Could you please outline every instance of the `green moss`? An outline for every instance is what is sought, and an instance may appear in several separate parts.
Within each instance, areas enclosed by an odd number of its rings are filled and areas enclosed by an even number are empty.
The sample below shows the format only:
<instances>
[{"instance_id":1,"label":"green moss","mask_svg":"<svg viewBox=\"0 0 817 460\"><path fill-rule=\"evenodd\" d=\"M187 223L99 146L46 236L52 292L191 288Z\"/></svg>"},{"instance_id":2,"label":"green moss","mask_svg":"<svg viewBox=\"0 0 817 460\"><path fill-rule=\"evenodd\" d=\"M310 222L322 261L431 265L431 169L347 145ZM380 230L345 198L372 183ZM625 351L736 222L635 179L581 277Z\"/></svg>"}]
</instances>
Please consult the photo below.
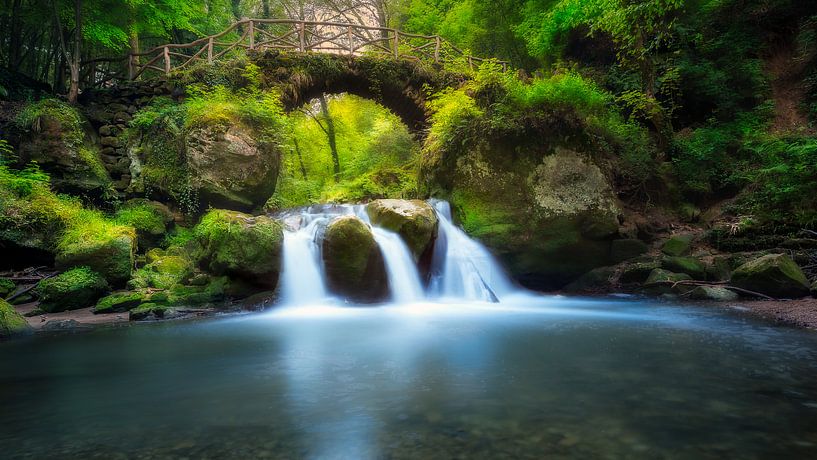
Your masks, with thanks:
<instances>
[{"instance_id":1,"label":"green moss","mask_svg":"<svg viewBox=\"0 0 817 460\"><path fill-rule=\"evenodd\" d=\"M57 253L56 262L58 267L87 266L100 273L113 285L122 284L130 279L135 257L136 239L136 233L132 227L117 225L105 218L99 213L95 211L81 210L70 223L57 244Z\"/></svg>"},{"instance_id":2,"label":"green moss","mask_svg":"<svg viewBox=\"0 0 817 460\"><path fill-rule=\"evenodd\" d=\"M100 299L97 303L94 309L94 313L98 314L111 313L121 313L135 308L145 301L146 296L144 294L137 292L123 292L119 293L115 293Z\"/></svg>"},{"instance_id":3,"label":"green moss","mask_svg":"<svg viewBox=\"0 0 817 460\"><path fill-rule=\"evenodd\" d=\"M56 99L44 99L37 102L27 105L18 115L15 121L20 128L27 130L39 131L44 118L50 119L59 123L63 136L63 140L67 147L73 149L78 149L84 140L84 132L82 126L82 120L81 116L75 107Z\"/></svg>"},{"instance_id":4,"label":"green moss","mask_svg":"<svg viewBox=\"0 0 817 460\"><path fill-rule=\"evenodd\" d=\"M691 245L694 235L676 235L667 240L662 247L662 252L670 256L683 256L689 253L691 249Z\"/></svg>"},{"instance_id":5,"label":"green moss","mask_svg":"<svg viewBox=\"0 0 817 460\"><path fill-rule=\"evenodd\" d=\"M10 305L0 298L0 338L24 333L30 331L30 327L25 318L16 311L13 306Z\"/></svg>"},{"instance_id":6,"label":"green moss","mask_svg":"<svg viewBox=\"0 0 817 460\"><path fill-rule=\"evenodd\" d=\"M146 288L169 289L188 280L193 272L193 263L188 257L169 255L158 255L155 251L150 258L151 262L147 265L134 273L133 278L129 281L129 285L134 288Z\"/></svg>"},{"instance_id":7,"label":"green moss","mask_svg":"<svg viewBox=\"0 0 817 460\"><path fill-rule=\"evenodd\" d=\"M195 228L194 232L202 247L200 257L203 267L217 275L228 275L246 279L267 286L275 287L280 267L280 258L283 239L283 229L279 222L265 216L254 217L237 212L222 210L212 210L206 214Z\"/></svg>"},{"instance_id":8,"label":"green moss","mask_svg":"<svg viewBox=\"0 0 817 460\"><path fill-rule=\"evenodd\" d=\"M86 266L72 269L54 277L41 281L35 289L40 298L40 308L48 312L54 312L77 309L92 306L108 289L108 284L102 276Z\"/></svg>"},{"instance_id":9,"label":"green moss","mask_svg":"<svg viewBox=\"0 0 817 460\"><path fill-rule=\"evenodd\" d=\"M0 278L0 299L5 298L15 290L16 286L14 282L9 279L5 278Z\"/></svg>"},{"instance_id":10,"label":"green moss","mask_svg":"<svg viewBox=\"0 0 817 460\"><path fill-rule=\"evenodd\" d=\"M129 320L134 321L143 320L153 318L159 319L164 318L166 314L170 309L168 306L160 305L153 303L145 303L130 311L129 316Z\"/></svg>"},{"instance_id":11,"label":"green moss","mask_svg":"<svg viewBox=\"0 0 817 460\"><path fill-rule=\"evenodd\" d=\"M706 280L707 274L706 265L699 260L687 257L666 257L662 259L662 268L675 272L686 274L697 280Z\"/></svg>"},{"instance_id":12,"label":"green moss","mask_svg":"<svg viewBox=\"0 0 817 460\"><path fill-rule=\"evenodd\" d=\"M135 228L138 232L142 232L154 235L159 235L164 234L166 229L164 217L155 207L147 204L135 204L122 207L118 210L114 216L114 221L120 224Z\"/></svg>"}]
</instances>

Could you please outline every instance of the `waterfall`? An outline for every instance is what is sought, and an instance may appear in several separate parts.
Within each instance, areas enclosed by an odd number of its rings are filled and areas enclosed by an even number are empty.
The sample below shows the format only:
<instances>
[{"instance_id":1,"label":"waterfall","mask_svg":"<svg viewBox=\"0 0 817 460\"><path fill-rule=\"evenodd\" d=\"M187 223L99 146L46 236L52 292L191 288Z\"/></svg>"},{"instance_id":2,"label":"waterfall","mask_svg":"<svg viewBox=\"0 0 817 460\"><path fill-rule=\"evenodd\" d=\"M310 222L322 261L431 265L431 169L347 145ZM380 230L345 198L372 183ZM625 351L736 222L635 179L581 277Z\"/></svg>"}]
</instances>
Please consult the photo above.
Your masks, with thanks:
<instances>
[{"instance_id":1,"label":"waterfall","mask_svg":"<svg viewBox=\"0 0 817 460\"><path fill-rule=\"evenodd\" d=\"M323 272L320 257L320 249L317 243L317 233L322 220L316 219L301 228L291 229L287 228L284 233L282 278L281 279L281 301L287 305L300 305L318 302L327 297Z\"/></svg>"},{"instance_id":2,"label":"waterfall","mask_svg":"<svg viewBox=\"0 0 817 460\"><path fill-rule=\"evenodd\" d=\"M424 296L423 288L416 265L406 244L398 234L379 228L373 228L374 238L380 248L383 255L391 292L392 300L396 303L407 303L422 300Z\"/></svg>"},{"instance_id":3,"label":"waterfall","mask_svg":"<svg viewBox=\"0 0 817 460\"><path fill-rule=\"evenodd\" d=\"M403 304L421 301L427 297L450 300L497 302L517 290L490 252L482 245L469 237L452 222L450 205L443 201L431 200L430 204L434 207L439 223L439 230L432 257L428 290L424 290L416 264L407 245L398 234L381 228L373 227L372 232L383 256L393 303ZM355 215L371 226L365 205L317 205L311 207L288 211L277 216L285 225L281 287L281 303L286 306L312 305L333 300L327 289L321 254L321 243L326 226L335 218L344 215Z\"/></svg>"},{"instance_id":4,"label":"waterfall","mask_svg":"<svg viewBox=\"0 0 817 460\"><path fill-rule=\"evenodd\" d=\"M439 222L439 234L432 261L430 289L432 295L444 298L495 302L515 290L513 284L490 252L482 245L469 237L459 228L453 224L449 202L432 200Z\"/></svg>"}]
</instances>

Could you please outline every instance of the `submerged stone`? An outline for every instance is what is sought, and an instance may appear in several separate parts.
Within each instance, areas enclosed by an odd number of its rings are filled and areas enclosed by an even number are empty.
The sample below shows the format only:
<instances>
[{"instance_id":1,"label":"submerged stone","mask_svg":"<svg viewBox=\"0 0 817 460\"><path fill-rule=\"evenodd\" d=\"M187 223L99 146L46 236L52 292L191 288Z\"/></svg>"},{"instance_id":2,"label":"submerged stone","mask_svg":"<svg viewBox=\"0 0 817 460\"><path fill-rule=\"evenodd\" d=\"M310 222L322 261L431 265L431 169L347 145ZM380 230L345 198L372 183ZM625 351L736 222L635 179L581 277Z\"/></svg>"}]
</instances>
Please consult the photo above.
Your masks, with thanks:
<instances>
[{"instance_id":1,"label":"submerged stone","mask_svg":"<svg viewBox=\"0 0 817 460\"><path fill-rule=\"evenodd\" d=\"M699 286L689 292L689 298L695 300L722 301L734 301L738 299L739 295L733 291L726 288L713 286Z\"/></svg>"}]
</instances>

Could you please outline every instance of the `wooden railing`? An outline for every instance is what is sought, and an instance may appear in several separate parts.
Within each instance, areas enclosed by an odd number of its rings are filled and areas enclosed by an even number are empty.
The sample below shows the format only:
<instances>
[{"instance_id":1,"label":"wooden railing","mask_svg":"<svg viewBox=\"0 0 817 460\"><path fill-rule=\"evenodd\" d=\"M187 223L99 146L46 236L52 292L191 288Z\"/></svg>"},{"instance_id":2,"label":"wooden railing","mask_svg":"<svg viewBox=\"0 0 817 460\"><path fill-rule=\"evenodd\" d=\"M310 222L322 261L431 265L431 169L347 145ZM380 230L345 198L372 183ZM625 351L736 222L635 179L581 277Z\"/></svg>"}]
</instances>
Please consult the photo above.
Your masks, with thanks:
<instances>
[{"instance_id":1,"label":"wooden railing","mask_svg":"<svg viewBox=\"0 0 817 460\"><path fill-rule=\"evenodd\" d=\"M144 75L166 75L197 63L211 63L237 52L249 50L260 51L271 49L301 52L318 52L349 55L379 55L397 58L440 63L460 59L472 67L487 60L469 55L441 37L412 34L389 28L330 22L302 21L279 19L245 19L234 24L223 32L185 44L169 44L157 47L145 52L117 58L94 59L83 63L84 78L95 85L104 85L114 80L134 80ZM506 69L508 64L502 61L496 61Z\"/></svg>"}]
</instances>

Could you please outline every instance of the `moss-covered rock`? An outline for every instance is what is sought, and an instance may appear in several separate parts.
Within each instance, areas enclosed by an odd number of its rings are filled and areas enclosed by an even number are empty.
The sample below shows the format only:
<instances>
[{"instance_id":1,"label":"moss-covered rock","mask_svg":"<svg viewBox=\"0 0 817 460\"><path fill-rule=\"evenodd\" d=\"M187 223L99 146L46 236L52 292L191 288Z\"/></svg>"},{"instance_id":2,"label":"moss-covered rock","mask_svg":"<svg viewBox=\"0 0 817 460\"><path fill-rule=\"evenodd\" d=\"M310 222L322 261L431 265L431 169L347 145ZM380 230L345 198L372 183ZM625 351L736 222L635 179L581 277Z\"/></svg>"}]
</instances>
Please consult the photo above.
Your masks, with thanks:
<instances>
[{"instance_id":1,"label":"moss-covered rock","mask_svg":"<svg viewBox=\"0 0 817 460\"><path fill-rule=\"evenodd\" d=\"M9 279L5 278L0 278L0 299L3 299L9 296L16 288L15 283Z\"/></svg>"},{"instance_id":2,"label":"moss-covered rock","mask_svg":"<svg viewBox=\"0 0 817 460\"><path fill-rule=\"evenodd\" d=\"M123 226L114 226L107 229L103 232L85 235L76 235L69 240L65 240L60 243L56 257L56 267L62 270L74 267L85 266L100 274L112 285L117 286L122 285L130 279L135 260L136 240L135 230L131 227Z\"/></svg>"},{"instance_id":3,"label":"moss-covered rock","mask_svg":"<svg viewBox=\"0 0 817 460\"><path fill-rule=\"evenodd\" d=\"M280 168L281 154L275 143L264 141L257 131L240 123L235 123L228 126L203 126L194 128L186 137L186 157L192 187L198 190L202 204L217 207L226 207L248 211L263 205L274 192Z\"/></svg>"},{"instance_id":4,"label":"moss-covered rock","mask_svg":"<svg viewBox=\"0 0 817 460\"><path fill-rule=\"evenodd\" d=\"M333 291L355 301L364 302L373 302L383 300L387 294L388 288L382 255L370 229L363 221L354 216L344 216L333 220L327 227L324 237L322 254L329 288Z\"/></svg>"},{"instance_id":5,"label":"moss-covered rock","mask_svg":"<svg viewBox=\"0 0 817 460\"><path fill-rule=\"evenodd\" d=\"M108 291L109 287L104 277L87 267L78 267L48 279L42 280L35 289L40 298L40 309L50 313L89 307L95 305L98 299Z\"/></svg>"},{"instance_id":6,"label":"moss-covered rock","mask_svg":"<svg viewBox=\"0 0 817 460\"><path fill-rule=\"evenodd\" d=\"M117 211L114 217L115 221L120 224L132 227L136 230L139 247L143 250L156 246L165 235L170 225L173 223L174 219L172 212L164 205L158 202L141 199L134 199L127 202Z\"/></svg>"},{"instance_id":7,"label":"moss-covered rock","mask_svg":"<svg viewBox=\"0 0 817 460\"><path fill-rule=\"evenodd\" d=\"M731 282L734 286L768 295L777 298L799 298L809 294L810 286L806 277L798 265L785 254L769 254L753 260L742 265L735 270L732 276Z\"/></svg>"},{"instance_id":8,"label":"moss-covered rock","mask_svg":"<svg viewBox=\"0 0 817 460\"><path fill-rule=\"evenodd\" d=\"M689 275L682 273L674 273L660 268L652 271L644 284L645 286L643 290L645 294L658 296L665 294L674 294L679 295L687 293L694 288L690 286L678 285L671 284L683 281L687 281L692 279Z\"/></svg>"},{"instance_id":9,"label":"moss-covered rock","mask_svg":"<svg viewBox=\"0 0 817 460\"><path fill-rule=\"evenodd\" d=\"M113 313L119 313L128 311L137 307L144 302L146 297L145 294L137 292L118 292L102 298L98 301L94 309L94 313L98 314Z\"/></svg>"},{"instance_id":10,"label":"moss-covered rock","mask_svg":"<svg viewBox=\"0 0 817 460\"><path fill-rule=\"evenodd\" d=\"M694 239L694 235L690 234L685 234L683 235L675 235L665 241L662 247L662 252L669 256L675 257L684 256L690 253L692 243Z\"/></svg>"},{"instance_id":11,"label":"moss-covered rock","mask_svg":"<svg viewBox=\"0 0 817 460\"><path fill-rule=\"evenodd\" d=\"M23 165L35 160L52 177L52 183L57 190L63 192L86 193L90 191L101 193L110 188L111 180L98 153L86 142L85 123L78 111L73 107L55 99L45 99L27 106L18 116L16 122L22 133L17 153Z\"/></svg>"},{"instance_id":12,"label":"moss-covered rock","mask_svg":"<svg viewBox=\"0 0 817 460\"><path fill-rule=\"evenodd\" d=\"M157 256L154 251L149 257L150 263L135 272L132 279L128 283L129 287L137 289L146 288L168 289L179 284L183 284L193 275L194 267L193 261L189 257L172 255L167 255Z\"/></svg>"},{"instance_id":13,"label":"moss-covered rock","mask_svg":"<svg viewBox=\"0 0 817 460\"><path fill-rule=\"evenodd\" d=\"M17 312L13 307L0 298L0 338L27 333L30 332L31 328L24 317Z\"/></svg>"},{"instance_id":14,"label":"moss-covered rock","mask_svg":"<svg viewBox=\"0 0 817 460\"><path fill-rule=\"evenodd\" d=\"M663 257L661 263L662 268L674 272L686 274L697 280L706 280L707 274L707 268L704 263L697 259L689 257Z\"/></svg>"},{"instance_id":15,"label":"moss-covered rock","mask_svg":"<svg viewBox=\"0 0 817 460\"><path fill-rule=\"evenodd\" d=\"M627 263L623 267L619 277L619 281L624 284L641 283L645 282L652 272L661 266L660 261L656 260L639 260Z\"/></svg>"},{"instance_id":16,"label":"moss-covered rock","mask_svg":"<svg viewBox=\"0 0 817 460\"><path fill-rule=\"evenodd\" d=\"M558 289L591 269L611 264L611 242L619 231L618 206L607 176L588 156L569 149L544 145L527 145L515 140L507 145L497 143L481 142L461 154L455 161L442 159L441 163L428 167L434 169L431 186L448 192L457 217L466 232L482 241L498 255L514 277L527 286L544 289Z\"/></svg>"},{"instance_id":17,"label":"moss-covered rock","mask_svg":"<svg viewBox=\"0 0 817 460\"><path fill-rule=\"evenodd\" d=\"M398 233L408 246L416 261L431 247L436 235L438 222L433 208L428 203L418 200L406 200L385 199L374 201L367 206L367 213L373 225Z\"/></svg>"},{"instance_id":18,"label":"moss-covered rock","mask_svg":"<svg viewBox=\"0 0 817 460\"><path fill-rule=\"evenodd\" d=\"M142 321L154 319L164 319L168 311L170 311L171 307L154 303L145 303L129 311L129 320L134 321Z\"/></svg>"},{"instance_id":19,"label":"moss-covered rock","mask_svg":"<svg viewBox=\"0 0 817 460\"><path fill-rule=\"evenodd\" d=\"M218 276L225 275L246 280L259 286L273 288L277 285L280 269L283 238L283 229L280 223L275 220L265 216L254 217L238 212L222 210L212 210L205 215L195 230L195 234L201 245L200 263L202 268Z\"/></svg>"}]
</instances>

